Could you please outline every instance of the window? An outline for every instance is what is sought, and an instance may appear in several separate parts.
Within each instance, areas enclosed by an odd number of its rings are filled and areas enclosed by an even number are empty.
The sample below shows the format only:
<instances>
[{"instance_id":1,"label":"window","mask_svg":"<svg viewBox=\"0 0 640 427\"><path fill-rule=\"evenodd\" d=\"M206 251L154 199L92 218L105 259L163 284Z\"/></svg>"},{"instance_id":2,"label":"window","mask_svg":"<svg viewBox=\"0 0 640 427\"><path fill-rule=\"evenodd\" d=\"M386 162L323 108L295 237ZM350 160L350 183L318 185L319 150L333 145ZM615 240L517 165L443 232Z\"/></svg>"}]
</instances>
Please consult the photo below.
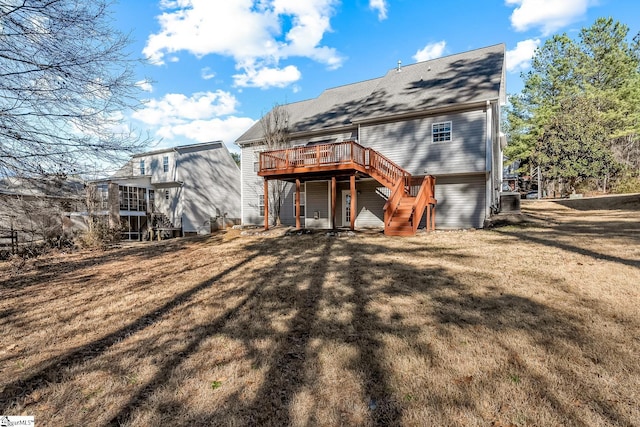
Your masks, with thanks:
<instances>
[{"instance_id":1,"label":"window","mask_svg":"<svg viewBox=\"0 0 640 427\"><path fill-rule=\"evenodd\" d=\"M446 122L436 123L432 124L432 142L436 143L439 142L452 141L452 124L451 120Z\"/></svg>"},{"instance_id":2,"label":"window","mask_svg":"<svg viewBox=\"0 0 640 427\"><path fill-rule=\"evenodd\" d=\"M140 173L141 175L145 175L145 162L144 160L140 160L139 167L140 165Z\"/></svg>"},{"instance_id":3,"label":"window","mask_svg":"<svg viewBox=\"0 0 640 427\"><path fill-rule=\"evenodd\" d=\"M260 158L260 153L264 151L264 147L262 146L261 148L257 149L253 152L253 157L254 161L253 166L254 164L254 172L259 172L260 166L260 162L259 164Z\"/></svg>"},{"instance_id":4,"label":"window","mask_svg":"<svg viewBox=\"0 0 640 427\"><path fill-rule=\"evenodd\" d=\"M96 187L96 202L98 210L109 210L108 184L98 184Z\"/></svg>"},{"instance_id":5,"label":"window","mask_svg":"<svg viewBox=\"0 0 640 427\"><path fill-rule=\"evenodd\" d=\"M145 195L146 191L144 188L124 186L119 186L119 202L120 210L133 211L145 211Z\"/></svg>"},{"instance_id":6,"label":"window","mask_svg":"<svg viewBox=\"0 0 640 427\"><path fill-rule=\"evenodd\" d=\"M306 196L305 198L306 191L306 187L305 183L301 183L300 188L300 217L303 218L305 217L305 206ZM294 218L295 216L295 204L296 206L295 197L295 190L294 188L293 197L293 208Z\"/></svg>"},{"instance_id":7,"label":"window","mask_svg":"<svg viewBox=\"0 0 640 427\"><path fill-rule=\"evenodd\" d=\"M167 173L169 170L169 158L168 156L164 156L163 159L163 172Z\"/></svg>"},{"instance_id":8,"label":"window","mask_svg":"<svg viewBox=\"0 0 640 427\"><path fill-rule=\"evenodd\" d=\"M169 196L169 190L165 190L165 200L169 200L170 196L169 198L170 194Z\"/></svg>"},{"instance_id":9,"label":"window","mask_svg":"<svg viewBox=\"0 0 640 427\"><path fill-rule=\"evenodd\" d=\"M265 206L264 205L264 195L259 195L259 207L258 205L259 211L259 215L260 217L264 217Z\"/></svg>"},{"instance_id":10,"label":"window","mask_svg":"<svg viewBox=\"0 0 640 427\"><path fill-rule=\"evenodd\" d=\"M135 210L142 211L146 211L146 205L145 200L146 190L143 188L138 188L137 191L137 209Z\"/></svg>"}]
</instances>

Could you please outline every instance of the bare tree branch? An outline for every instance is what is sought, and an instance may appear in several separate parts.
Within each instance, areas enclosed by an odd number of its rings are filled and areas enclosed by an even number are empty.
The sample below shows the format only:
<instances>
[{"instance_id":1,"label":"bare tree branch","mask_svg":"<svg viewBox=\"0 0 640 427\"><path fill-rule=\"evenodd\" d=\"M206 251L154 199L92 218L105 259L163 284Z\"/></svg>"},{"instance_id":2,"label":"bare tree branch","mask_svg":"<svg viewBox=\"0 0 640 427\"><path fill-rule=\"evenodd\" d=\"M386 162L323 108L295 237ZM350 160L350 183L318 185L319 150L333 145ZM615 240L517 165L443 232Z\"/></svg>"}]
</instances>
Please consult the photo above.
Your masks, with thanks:
<instances>
[{"instance_id":1,"label":"bare tree branch","mask_svg":"<svg viewBox=\"0 0 640 427\"><path fill-rule=\"evenodd\" d=\"M87 170L87 165L117 160L143 149L148 141L130 129L122 120L124 112L137 108L139 91L134 74L134 67L139 60L130 58L126 50L130 43L128 37L114 28L108 0L26 0L20 1L0 0L0 178L9 176L26 177L79 173Z\"/></svg>"},{"instance_id":2,"label":"bare tree branch","mask_svg":"<svg viewBox=\"0 0 640 427\"><path fill-rule=\"evenodd\" d=\"M263 132L265 151L282 149L288 147L290 143L288 127L289 123L289 113L283 105L275 104L271 111L262 117L260 121ZM269 201L270 217L273 218L274 225L280 225L281 221L280 215L285 196L286 182L279 180L269 180Z\"/></svg>"}]
</instances>

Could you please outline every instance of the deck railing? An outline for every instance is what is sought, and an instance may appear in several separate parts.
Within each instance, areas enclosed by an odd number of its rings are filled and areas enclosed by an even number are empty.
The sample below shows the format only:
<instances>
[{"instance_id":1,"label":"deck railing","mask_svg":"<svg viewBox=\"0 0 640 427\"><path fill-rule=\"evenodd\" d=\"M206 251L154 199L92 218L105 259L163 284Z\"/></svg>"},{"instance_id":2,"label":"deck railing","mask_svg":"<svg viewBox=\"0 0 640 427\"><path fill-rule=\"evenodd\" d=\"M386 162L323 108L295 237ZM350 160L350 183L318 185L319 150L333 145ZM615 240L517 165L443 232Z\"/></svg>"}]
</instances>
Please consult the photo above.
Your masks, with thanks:
<instances>
[{"instance_id":1,"label":"deck railing","mask_svg":"<svg viewBox=\"0 0 640 427\"><path fill-rule=\"evenodd\" d=\"M353 141L346 141L335 143L294 147L283 149L261 152L259 162L259 175L272 175L320 170L341 165L351 165L356 169L385 180L388 187L392 189L401 178L410 178L408 172L383 155L372 149L364 147Z\"/></svg>"}]
</instances>

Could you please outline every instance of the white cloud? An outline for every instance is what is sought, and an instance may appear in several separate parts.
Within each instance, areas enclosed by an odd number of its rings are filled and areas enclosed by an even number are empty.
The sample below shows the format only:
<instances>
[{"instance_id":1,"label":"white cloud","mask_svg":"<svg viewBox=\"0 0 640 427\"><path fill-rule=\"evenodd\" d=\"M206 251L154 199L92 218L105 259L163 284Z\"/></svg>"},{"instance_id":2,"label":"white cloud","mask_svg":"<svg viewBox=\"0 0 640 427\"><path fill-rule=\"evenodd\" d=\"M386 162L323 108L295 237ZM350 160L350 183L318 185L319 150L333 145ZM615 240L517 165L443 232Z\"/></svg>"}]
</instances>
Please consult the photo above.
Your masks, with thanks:
<instances>
[{"instance_id":1,"label":"white cloud","mask_svg":"<svg viewBox=\"0 0 640 427\"><path fill-rule=\"evenodd\" d=\"M153 91L153 87L151 83L147 80L140 80L135 83L140 89L146 92L151 92Z\"/></svg>"},{"instance_id":2,"label":"white cloud","mask_svg":"<svg viewBox=\"0 0 640 427\"><path fill-rule=\"evenodd\" d=\"M506 63L507 71L512 72L523 71L529 68L536 48L540 45L540 39L530 39L518 42L515 48L506 52Z\"/></svg>"},{"instance_id":3,"label":"white cloud","mask_svg":"<svg viewBox=\"0 0 640 427\"><path fill-rule=\"evenodd\" d=\"M446 42L443 40L438 42L427 44L424 48L417 51L413 58L416 62L420 62L441 57L444 54L446 46Z\"/></svg>"},{"instance_id":4,"label":"white cloud","mask_svg":"<svg viewBox=\"0 0 640 427\"><path fill-rule=\"evenodd\" d=\"M544 36L546 36L582 18L586 13L587 9L594 0L505 0L506 6L517 6L511 16L511 22L514 29L518 31L525 31L539 26Z\"/></svg>"},{"instance_id":5,"label":"white cloud","mask_svg":"<svg viewBox=\"0 0 640 427\"><path fill-rule=\"evenodd\" d=\"M208 0L186 0L168 1L161 1L164 12L157 18L161 28L159 32L148 37L143 53L154 63L163 64L167 58L175 57L175 53L184 51L199 57L211 54L230 56L236 61L236 67L247 74L264 68L277 69L281 60L294 56L309 58L333 68L340 67L345 59L333 48L321 45L323 36L331 30L330 22L337 0L237 0L221 2L212 2Z\"/></svg>"},{"instance_id":6,"label":"white cloud","mask_svg":"<svg viewBox=\"0 0 640 427\"><path fill-rule=\"evenodd\" d=\"M201 69L201 77L205 80L209 80L215 77L216 74L215 73L211 71L210 67L205 67Z\"/></svg>"},{"instance_id":7,"label":"white cloud","mask_svg":"<svg viewBox=\"0 0 640 427\"><path fill-rule=\"evenodd\" d=\"M214 118L206 120L197 120L171 126L163 126L158 129L156 135L167 140L174 140L178 138L185 138L199 142L203 142L215 140L223 140L231 150L233 143L248 129L256 122L252 119L247 117L230 116L223 119L219 118Z\"/></svg>"},{"instance_id":8,"label":"white cloud","mask_svg":"<svg viewBox=\"0 0 640 427\"><path fill-rule=\"evenodd\" d=\"M238 74L233 76L234 78L235 85L241 87L257 87L261 88L274 87L285 87L292 83L297 81L300 79L301 75L300 71L294 65L288 65L284 69L272 68L262 68L258 70L250 68L246 70L244 74Z\"/></svg>"},{"instance_id":9,"label":"white cloud","mask_svg":"<svg viewBox=\"0 0 640 427\"><path fill-rule=\"evenodd\" d=\"M174 141L178 139L188 139L198 142L202 142L221 139L233 149L232 143L255 122L252 118L234 116L238 102L232 94L220 90L215 92L202 92L187 96L183 94L168 94L161 98L148 100L144 108L133 113L132 118L141 122L150 128L149 130L158 137L168 140L161 145L174 145L183 141Z\"/></svg>"},{"instance_id":10,"label":"white cloud","mask_svg":"<svg viewBox=\"0 0 640 427\"><path fill-rule=\"evenodd\" d=\"M229 93L219 90L215 92L202 92L196 93L189 97L183 94L167 94L161 99L152 99L147 101L144 108L133 113L132 117L148 125L156 126L165 123L174 124L189 120L196 120L209 118L215 116L227 115L235 112L237 101L235 97Z\"/></svg>"},{"instance_id":11,"label":"white cloud","mask_svg":"<svg viewBox=\"0 0 640 427\"><path fill-rule=\"evenodd\" d=\"M381 21L386 19L387 17L387 4L386 0L369 0L369 5L370 9L379 11L378 12L378 19Z\"/></svg>"}]
</instances>

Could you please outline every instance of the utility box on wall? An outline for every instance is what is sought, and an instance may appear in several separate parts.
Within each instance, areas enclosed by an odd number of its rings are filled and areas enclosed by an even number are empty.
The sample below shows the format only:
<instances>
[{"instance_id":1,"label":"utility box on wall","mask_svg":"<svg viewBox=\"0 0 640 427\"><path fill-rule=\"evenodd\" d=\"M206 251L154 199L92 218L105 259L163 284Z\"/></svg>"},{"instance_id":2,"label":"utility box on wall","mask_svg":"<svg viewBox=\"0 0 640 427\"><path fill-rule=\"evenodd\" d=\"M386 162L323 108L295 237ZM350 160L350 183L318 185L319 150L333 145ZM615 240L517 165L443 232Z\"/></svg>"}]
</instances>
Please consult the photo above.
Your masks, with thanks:
<instances>
[{"instance_id":1,"label":"utility box on wall","mask_svg":"<svg viewBox=\"0 0 640 427\"><path fill-rule=\"evenodd\" d=\"M521 213L520 194L517 192L500 192L500 213Z\"/></svg>"}]
</instances>

